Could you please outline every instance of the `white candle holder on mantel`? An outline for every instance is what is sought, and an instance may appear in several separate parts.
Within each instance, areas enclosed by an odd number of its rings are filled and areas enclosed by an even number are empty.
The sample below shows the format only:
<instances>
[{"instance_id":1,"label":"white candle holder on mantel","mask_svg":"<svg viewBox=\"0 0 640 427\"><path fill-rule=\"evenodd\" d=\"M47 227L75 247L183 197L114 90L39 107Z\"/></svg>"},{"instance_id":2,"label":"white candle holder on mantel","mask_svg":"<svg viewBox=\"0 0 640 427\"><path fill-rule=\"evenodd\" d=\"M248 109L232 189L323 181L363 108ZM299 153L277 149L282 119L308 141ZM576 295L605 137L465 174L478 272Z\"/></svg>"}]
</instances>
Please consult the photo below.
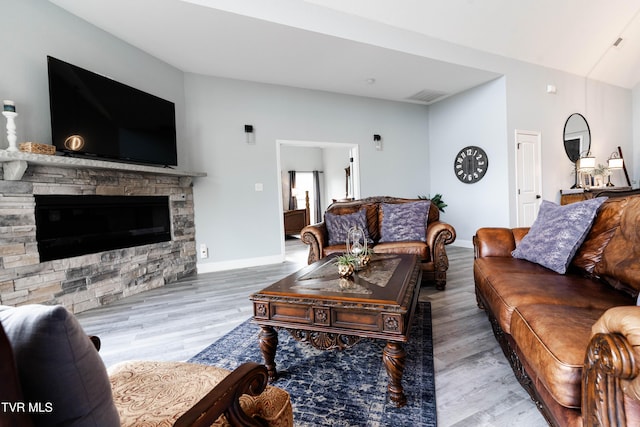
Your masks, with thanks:
<instances>
[{"instance_id":1,"label":"white candle holder on mantel","mask_svg":"<svg viewBox=\"0 0 640 427\"><path fill-rule=\"evenodd\" d=\"M16 143L17 139L16 132L16 126L14 121L15 117L19 114L14 112L3 111L2 114L6 117L7 121L6 130L7 128L7 138L9 143L9 147L5 151L15 152L19 151Z\"/></svg>"},{"instance_id":2,"label":"white candle holder on mantel","mask_svg":"<svg viewBox=\"0 0 640 427\"><path fill-rule=\"evenodd\" d=\"M15 152L19 151L16 143L17 139L16 132L16 128L14 119L18 114L15 110L15 106L14 102L6 99L3 103L3 110L2 114L6 117L7 121L6 130L7 128L7 138L9 143L9 147L5 151Z\"/></svg>"}]
</instances>

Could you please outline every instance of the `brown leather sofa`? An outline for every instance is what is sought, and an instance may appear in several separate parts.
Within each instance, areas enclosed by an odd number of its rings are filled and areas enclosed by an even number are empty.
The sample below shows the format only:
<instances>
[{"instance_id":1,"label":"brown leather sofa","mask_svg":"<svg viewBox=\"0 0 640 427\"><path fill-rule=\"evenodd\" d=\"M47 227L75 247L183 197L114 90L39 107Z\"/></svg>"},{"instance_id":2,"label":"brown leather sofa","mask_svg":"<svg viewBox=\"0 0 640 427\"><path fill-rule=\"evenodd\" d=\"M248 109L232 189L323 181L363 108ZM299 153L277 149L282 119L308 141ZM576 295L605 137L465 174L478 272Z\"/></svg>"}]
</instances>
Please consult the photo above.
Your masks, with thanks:
<instances>
[{"instance_id":1,"label":"brown leather sofa","mask_svg":"<svg viewBox=\"0 0 640 427\"><path fill-rule=\"evenodd\" d=\"M521 384L530 394L549 424L557 426L640 426L640 380L637 376L640 369L640 308L635 305L640 283L640 195L609 198L599 209L590 231L574 257L566 274L559 274L537 264L512 257L511 253L527 233L529 228L481 228L474 237L474 275L477 303L487 313L495 335Z\"/></svg>"},{"instance_id":2,"label":"brown leather sofa","mask_svg":"<svg viewBox=\"0 0 640 427\"><path fill-rule=\"evenodd\" d=\"M382 196L377 196L358 200L332 203L325 212L337 215L351 214L366 209L366 221L369 235L373 241L373 249L375 253L393 253L416 254L420 257L423 274L423 282L434 282L437 289L442 290L446 287L446 273L448 269L448 261L445 246L455 241L456 235L454 228L450 225L439 220L439 209L432 203L429 208L425 233L425 241L408 241L380 242L382 219L381 203L398 204L420 201L422 199L411 199ZM303 242L309 245L308 263L310 264L333 253L343 253L346 249L346 244L339 244L329 245L329 237L325 221L305 227L300 234Z\"/></svg>"}]
</instances>

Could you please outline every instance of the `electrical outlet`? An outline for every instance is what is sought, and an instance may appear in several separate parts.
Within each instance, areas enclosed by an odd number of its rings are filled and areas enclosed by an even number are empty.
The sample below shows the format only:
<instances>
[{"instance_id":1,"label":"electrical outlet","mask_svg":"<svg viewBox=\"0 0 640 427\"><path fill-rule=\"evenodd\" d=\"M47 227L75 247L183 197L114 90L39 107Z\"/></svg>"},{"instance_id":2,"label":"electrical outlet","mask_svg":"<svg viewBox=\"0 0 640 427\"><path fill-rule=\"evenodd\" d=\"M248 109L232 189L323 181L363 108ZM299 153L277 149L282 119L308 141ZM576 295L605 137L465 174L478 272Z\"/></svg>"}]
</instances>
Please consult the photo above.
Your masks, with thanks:
<instances>
[{"instance_id":1,"label":"electrical outlet","mask_svg":"<svg viewBox=\"0 0 640 427\"><path fill-rule=\"evenodd\" d=\"M200 246L200 257L204 259L204 258L208 258L208 249L206 245L207 244L202 243Z\"/></svg>"}]
</instances>

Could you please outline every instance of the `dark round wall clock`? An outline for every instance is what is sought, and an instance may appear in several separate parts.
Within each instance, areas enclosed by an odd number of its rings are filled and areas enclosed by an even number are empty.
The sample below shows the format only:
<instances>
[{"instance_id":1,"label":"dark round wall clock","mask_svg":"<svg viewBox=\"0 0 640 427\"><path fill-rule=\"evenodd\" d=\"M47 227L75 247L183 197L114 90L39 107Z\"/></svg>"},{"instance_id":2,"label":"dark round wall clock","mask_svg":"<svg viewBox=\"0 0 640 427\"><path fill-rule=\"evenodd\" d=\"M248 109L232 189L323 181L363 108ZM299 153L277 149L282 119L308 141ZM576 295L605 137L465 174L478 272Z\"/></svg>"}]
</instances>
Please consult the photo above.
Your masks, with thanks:
<instances>
[{"instance_id":1,"label":"dark round wall clock","mask_svg":"<svg viewBox=\"0 0 640 427\"><path fill-rule=\"evenodd\" d=\"M485 152L482 148L475 146L468 146L459 151L454 160L454 172L457 178L462 182L470 184L474 183L483 178L486 173L488 166L488 158Z\"/></svg>"}]
</instances>

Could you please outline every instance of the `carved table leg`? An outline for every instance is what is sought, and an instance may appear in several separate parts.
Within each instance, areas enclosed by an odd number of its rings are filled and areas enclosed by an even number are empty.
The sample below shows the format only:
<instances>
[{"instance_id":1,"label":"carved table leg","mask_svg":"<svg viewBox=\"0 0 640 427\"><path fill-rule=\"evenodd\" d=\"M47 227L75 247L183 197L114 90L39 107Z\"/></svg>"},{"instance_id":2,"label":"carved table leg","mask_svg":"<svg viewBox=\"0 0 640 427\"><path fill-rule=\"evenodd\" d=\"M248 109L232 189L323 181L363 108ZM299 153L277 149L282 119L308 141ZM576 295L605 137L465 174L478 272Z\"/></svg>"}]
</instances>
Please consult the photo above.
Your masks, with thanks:
<instances>
[{"instance_id":1,"label":"carved table leg","mask_svg":"<svg viewBox=\"0 0 640 427\"><path fill-rule=\"evenodd\" d=\"M405 366L406 352L400 343L388 341L383 351L383 360L389 379L388 391L391 401L398 407L403 407L406 403L406 399L401 382L402 377Z\"/></svg>"},{"instance_id":2,"label":"carved table leg","mask_svg":"<svg viewBox=\"0 0 640 427\"><path fill-rule=\"evenodd\" d=\"M261 326L261 331L259 335L259 344L265 363L265 365L268 371L269 382L274 382L277 378L277 374L275 361L275 357L278 341L278 337L277 333L273 327L264 325L266 326Z\"/></svg>"}]
</instances>

